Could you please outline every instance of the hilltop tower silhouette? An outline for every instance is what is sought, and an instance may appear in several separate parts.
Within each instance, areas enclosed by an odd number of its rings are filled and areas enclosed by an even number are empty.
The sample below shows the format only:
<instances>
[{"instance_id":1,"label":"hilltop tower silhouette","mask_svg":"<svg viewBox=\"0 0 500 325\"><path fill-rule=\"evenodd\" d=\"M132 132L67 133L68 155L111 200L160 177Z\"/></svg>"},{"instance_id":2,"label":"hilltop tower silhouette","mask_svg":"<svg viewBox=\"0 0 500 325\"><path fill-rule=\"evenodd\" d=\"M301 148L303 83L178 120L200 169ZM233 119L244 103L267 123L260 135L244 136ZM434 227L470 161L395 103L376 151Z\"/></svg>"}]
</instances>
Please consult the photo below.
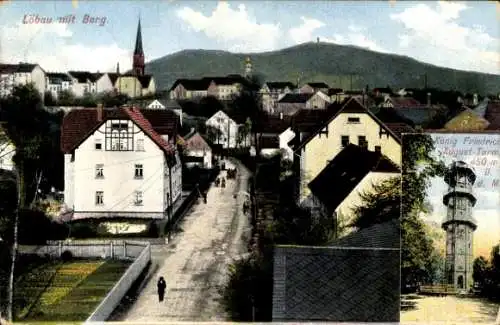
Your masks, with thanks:
<instances>
[{"instance_id":1,"label":"hilltop tower silhouette","mask_svg":"<svg viewBox=\"0 0 500 325\"><path fill-rule=\"evenodd\" d=\"M476 179L476 175L474 169L463 161L455 161L449 167L445 175L444 180L448 185L448 189L443 198L443 203L447 208L447 214L441 228L446 231L446 245L445 280L448 285L453 285L456 290L468 290L473 284L472 274L473 272L473 255L472 251L473 243L473 232L477 229L477 224L472 215L472 209L476 202L476 198L473 193L472 188Z\"/></svg>"}]
</instances>

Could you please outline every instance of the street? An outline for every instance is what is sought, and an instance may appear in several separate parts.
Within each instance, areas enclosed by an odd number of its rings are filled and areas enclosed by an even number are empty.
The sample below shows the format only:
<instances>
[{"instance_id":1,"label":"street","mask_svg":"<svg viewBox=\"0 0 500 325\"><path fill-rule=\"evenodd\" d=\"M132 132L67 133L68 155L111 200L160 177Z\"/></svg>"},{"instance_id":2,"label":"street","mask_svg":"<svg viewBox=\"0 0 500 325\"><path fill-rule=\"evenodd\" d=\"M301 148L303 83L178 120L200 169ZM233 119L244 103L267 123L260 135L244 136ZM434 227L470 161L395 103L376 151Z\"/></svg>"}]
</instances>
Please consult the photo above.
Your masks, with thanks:
<instances>
[{"instance_id":1,"label":"street","mask_svg":"<svg viewBox=\"0 0 500 325\"><path fill-rule=\"evenodd\" d=\"M219 296L218 290L227 280L228 265L233 259L246 252L246 243L243 235L249 228L248 216L244 215L242 211L243 202L246 198L245 194L241 194L234 198L234 194L247 191L249 171L238 162L225 163L227 168L232 168L235 164L238 170L236 179L227 180L225 188L210 186L206 205L201 198L184 218L180 225L181 230L176 233L168 245L156 245L152 247L152 255L154 272L129 308L112 317L112 320L127 321L142 323L157 321L223 321L227 318L218 300ZM167 281L167 287L165 301L159 303L156 283L160 275ZM222 170L220 176L226 177L226 172Z\"/></svg>"},{"instance_id":2,"label":"street","mask_svg":"<svg viewBox=\"0 0 500 325\"><path fill-rule=\"evenodd\" d=\"M419 322L428 324L432 322L454 323L475 324L485 323L490 324L495 324L499 310L499 305L480 298L469 298L452 296L440 297L422 296L412 295L403 297L403 300L415 302L414 308L410 308L407 310L401 310L401 322Z\"/></svg>"}]
</instances>

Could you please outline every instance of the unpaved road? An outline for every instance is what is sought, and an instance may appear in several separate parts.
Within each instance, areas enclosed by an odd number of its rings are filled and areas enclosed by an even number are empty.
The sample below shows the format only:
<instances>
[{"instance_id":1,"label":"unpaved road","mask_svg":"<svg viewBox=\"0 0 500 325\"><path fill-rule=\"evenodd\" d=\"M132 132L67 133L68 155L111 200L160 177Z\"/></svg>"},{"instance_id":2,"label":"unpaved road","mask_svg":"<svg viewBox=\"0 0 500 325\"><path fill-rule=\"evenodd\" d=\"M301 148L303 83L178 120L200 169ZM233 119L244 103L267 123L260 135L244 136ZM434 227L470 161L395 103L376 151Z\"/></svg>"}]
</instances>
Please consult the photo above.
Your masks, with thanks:
<instances>
[{"instance_id":1,"label":"unpaved road","mask_svg":"<svg viewBox=\"0 0 500 325\"><path fill-rule=\"evenodd\" d=\"M112 320L129 321L137 323L173 321L223 321L227 318L219 302L219 288L226 283L228 266L233 259L246 252L246 244L244 233L249 229L248 217L242 213L242 205L247 196L240 192L246 192L250 172L238 162L232 161L238 170L236 179L227 181L225 188L211 187L207 197L207 204L197 203L185 217L181 225L181 230L168 245L160 245L152 247L153 260L157 263L156 268L144 287L127 309L114 316ZM164 276L167 282L166 298L162 303L158 301L156 282L159 276ZM226 164L227 168L232 168L232 164ZM221 172L221 176L225 176L225 172ZM234 199L236 192L240 194Z\"/></svg>"},{"instance_id":2,"label":"unpaved road","mask_svg":"<svg viewBox=\"0 0 500 325\"><path fill-rule=\"evenodd\" d=\"M410 302L415 303L414 308L409 308L407 311L401 310L401 323L412 322L416 322L428 324L432 322L438 322L446 324L479 324L483 323L490 324L496 324L497 317L499 310L499 305L483 299L459 297L452 296L440 297L419 296L413 295L408 299L402 299Z\"/></svg>"}]
</instances>

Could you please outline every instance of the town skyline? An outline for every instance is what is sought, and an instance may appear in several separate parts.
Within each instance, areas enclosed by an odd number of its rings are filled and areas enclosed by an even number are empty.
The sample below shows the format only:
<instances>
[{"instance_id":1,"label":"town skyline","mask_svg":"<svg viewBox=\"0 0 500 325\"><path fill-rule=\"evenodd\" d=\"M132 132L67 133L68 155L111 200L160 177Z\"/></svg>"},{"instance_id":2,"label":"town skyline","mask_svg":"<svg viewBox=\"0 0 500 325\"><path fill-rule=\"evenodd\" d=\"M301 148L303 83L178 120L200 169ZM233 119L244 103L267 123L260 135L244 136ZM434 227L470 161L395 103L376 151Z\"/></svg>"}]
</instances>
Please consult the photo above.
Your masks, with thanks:
<instances>
[{"instance_id":1,"label":"town skyline","mask_svg":"<svg viewBox=\"0 0 500 325\"><path fill-rule=\"evenodd\" d=\"M114 71L117 62L123 67L130 67L137 21L141 17L145 55L147 62L186 49L210 49L252 53L276 50L307 42L317 41L356 46L379 52L409 56L423 62L458 69L500 74L498 63L499 55L495 49L500 39L493 2L430 2L426 3L408 2L371 2L360 4L341 2L318 2L312 6L304 2L290 1L285 3L266 1L247 2L241 1L228 2L220 1L184 2L180 1L140 3L125 1L111 5L110 2L79 2L75 7L71 1L59 2L37 2L11 1L2 6L3 20L1 30L3 45L1 60L8 63L36 62L49 71L62 71L67 70ZM52 19L51 23L28 23L37 16L42 20ZM69 17L64 23L58 23L61 17ZM51 53L52 48L58 48L57 54ZM433 17L423 21L421 17ZM375 13L379 19L373 19Z\"/></svg>"}]
</instances>

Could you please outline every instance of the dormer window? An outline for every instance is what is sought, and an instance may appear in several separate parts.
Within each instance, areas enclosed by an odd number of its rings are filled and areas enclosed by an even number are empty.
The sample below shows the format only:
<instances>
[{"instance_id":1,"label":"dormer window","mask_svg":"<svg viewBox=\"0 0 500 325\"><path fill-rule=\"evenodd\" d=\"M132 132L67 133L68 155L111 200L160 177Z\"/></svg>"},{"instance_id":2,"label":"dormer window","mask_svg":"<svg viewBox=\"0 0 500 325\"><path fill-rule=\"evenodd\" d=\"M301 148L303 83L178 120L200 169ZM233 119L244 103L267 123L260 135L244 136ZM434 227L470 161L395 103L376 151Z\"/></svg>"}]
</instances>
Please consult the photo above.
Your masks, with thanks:
<instances>
[{"instance_id":1,"label":"dormer window","mask_svg":"<svg viewBox=\"0 0 500 325\"><path fill-rule=\"evenodd\" d=\"M96 139L95 142L95 150L102 150L102 140L100 139Z\"/></svg>"},{"instance_id":2,"label":"dormer window","mask_svg":"<svg viewBox=\"0 0 500 325\"><path fill-rule=\"evenodd\" d=\"M360 123L360 118L358 117L348 117L347 123L352 124L356 124Z\"/></svg>"}]
</instances>

